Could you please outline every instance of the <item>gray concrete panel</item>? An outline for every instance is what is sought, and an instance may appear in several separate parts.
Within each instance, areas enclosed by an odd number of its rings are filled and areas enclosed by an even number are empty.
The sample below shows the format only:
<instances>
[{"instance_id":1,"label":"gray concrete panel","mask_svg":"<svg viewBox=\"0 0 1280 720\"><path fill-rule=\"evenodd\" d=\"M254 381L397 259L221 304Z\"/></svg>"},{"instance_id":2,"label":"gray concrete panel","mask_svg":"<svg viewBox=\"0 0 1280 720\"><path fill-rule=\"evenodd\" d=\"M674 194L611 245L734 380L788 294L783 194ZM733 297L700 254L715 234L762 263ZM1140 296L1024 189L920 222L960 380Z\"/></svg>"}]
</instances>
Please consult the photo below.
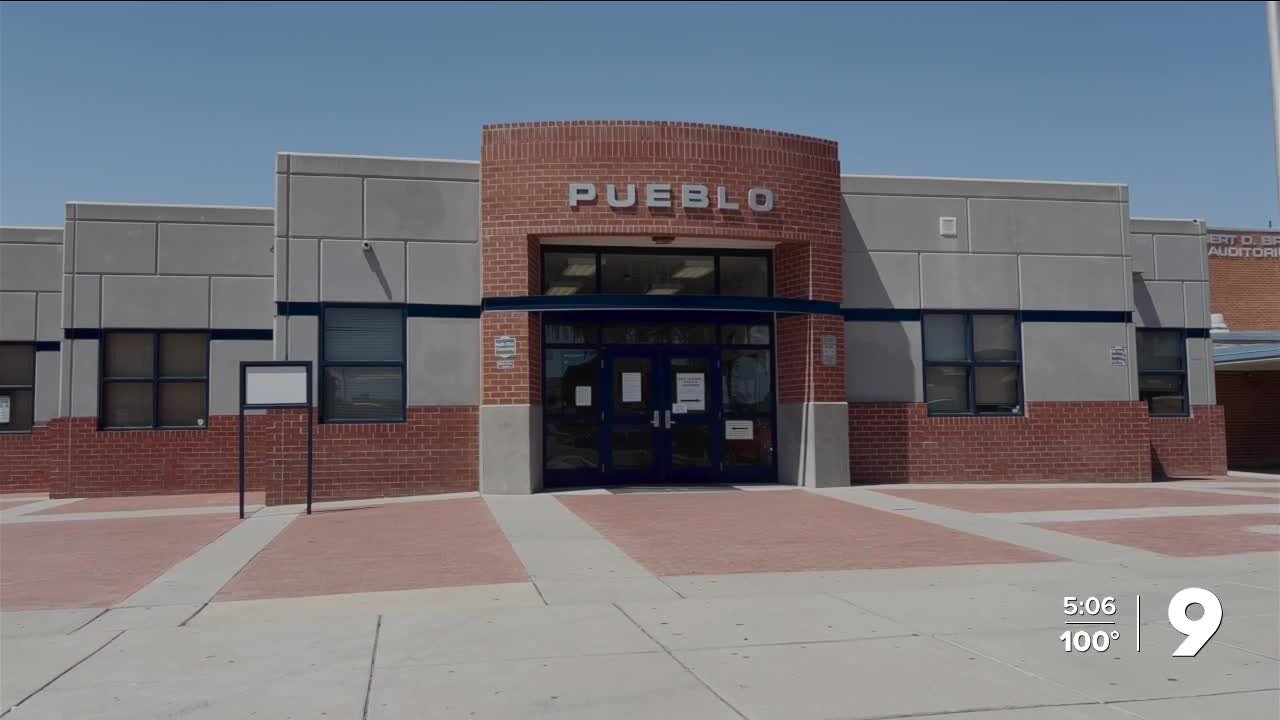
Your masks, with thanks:
<instances>
[{"instance_id":1,"label":"gray concrete panel","mask_svg":"<svg viewBox=\"0 0 1280 720\"><path fill-rule=\"evenodd\" d=\"M1205 237L1198 235L1154 235L1156 279L1166 280L1207 281Z\"/></svg>"},{"instance_id":2,"label":"gray concrete panel","mask_svg":"<svg viewBox=\"0 0 1280 720\"><path fill-rule=\"evenodd\" d=\"M1140 218L1131 218L1129 225L1131 231L1150 234L1165 234L1202 235L1205 231L1204 221L1192 219Z\"/></svg>"},{"instance_id":3,"label":"gray concrete panel","mask_svg":"<svg viewBox=\"0 0 1280 720\"><path fill-rule=\"evenodd\" d=\"M1156 279L1155 272L1154 236L1150 234L1138 233L1130 233L1130 249L1132 260L1132 271L1139 273L1150 279Z\"/></svg>"},{"instance_id":4,"label":"gray concrete panel","mask_svg":"<svg viewBox=\"0 0 1280 720\"><path fill-rule=\"evenodd\" d=\"M301 302L319 302L319 275L320 261L319 240L300 240L290 239L288 243L288 252L287 256L289 265L287 275L288 295L287 300Z\"/></svg>"},{"instance_id":5,"label":"gray concrete panel","mask_svg":"<svg viewBox=\"0 0 1280 720\"><path fill-rule=\"evenodd\" d=\"M1209 284L1205 282L1188 282L1183 284L1185 299L1185 323L1187 327L1200 328L1206 328L1210 326L1209 309Z\"/></svg>"},{"instance_id":6,"label":"gray concrete panel","mask_svg":"<svg viewBox=\"0 0 1280 720\"><path fill-rule=\"evenodd\" d=\"M813 488L844 487L850 485L848 433L848 403L783 403L777 408L779 477L779 483Z\"/></svg>"},{"instance_id":7,"label":"gray concrete panel","mask_svg":"<svg viewBox=\"0 0 1280 720\"><path fill-rule=\"evenodd\" d=\"M885 250L944 252L969 251L969 233L964 200L957 197L898 197L855 195L845 195L841 218L846 253ZM956 218L956 237L942 237L938 230L938 219L942 217Z\"/></svg>"},{"instance_id":8,"label":"gray concrete panel","mask_svg":"<svg viewBox=\"0 0 1280 720\"><path fill-rule=\"evenodd\" d=\"M1120 257L1089 257L1033 256L1020 256L1022 296L1022 310L1125 311L1130 308L1125 259Z\"/></svg>"},{"instance_id":9,"label":"gray concrete panel","mask_svg":"<svg viewBox=\"0 0 1280 720\"><path fill-rule=\"evenodd\" d=\"M540 491L542 487L542 444L541 407L525 405L485 405L480 407L480 491L485 494L527 494Z\"/></svg>"},{"instance_id":10,"label":"gray concrete panel","mask_svg":"<svg viewBox=\"0 0 1280 720\"><path fill-rule=\"evenodd\" d=\"M339 176L343 175L394 178L452 180L478 182L480 175L480 163L476 161L356 156L346 155L323 155L287 154L288 172L296 174L329 175Z\"/></svg>"},{"instance_id":11,"label":"gray concrete panel","mask_svg":"<svg viewBox=\"0 0 1280 720\"><path fill-rule=\"evenodd\" d=\"M920 307L920 255L915 253L877 252L845 252L844 257L843 282L843 308L880 308L913 309Z\"/></svg>"},{"instance_id":12,"label":"gray concrete panel","mask_svg":"<svg viewBox=\"0 0 1280 720\"><path fill-rule=\"evenodd\" d=\"M70 406L72 383L72 347L74 340L64 340L59 354L58 403L58 417L71 417Z\"/></svg>"},{"instance_id":13,"label":"gray concrete panel","mask_svg":"<svg viewBox=\"0 0 1280 720\"><path fill-rule=\"evenodd\" d=\"M211 340L209 348L209 415L233 415L239 412L239 367L241 361L262 361L271 360L273 355L273 341Z\"/></svg>"},{"instance_id":14,"label":"gray concrete panel","mask_svg":"<svg viewBox=\"0 0 1280 720\"><path fill-rule=\"evenodd\" d=\"M916 321L904 322L849 322L845 324L846 372L847 399L851 402L923 402L923 385L921 335L920 323Z\"/></svg>"},{"instance_id":15,"label":"gray concrete panel","mask_svg":"<svg viewBox=\"0 0 1280 720\"><path fill-rule=\"evenodd\" d=\"M1212 341L1204 338L1186 338L1186 348L1188 383L1188 400L1191 405L1201 405L1212 404L1214 394L1211 388L1213 381Z\"/></svg>"},{"instance_id":16,"label":"gray concrete panel","mask_svg":"<svg viewBox=\"0 0 1280 720\"><path fill-rule=\"evenodd\" d=\"M209 328L209 277L131 276L117 276L107 275L102 278L102 325L108 328Z\"/></svg>"},{"instance_id":17,"label":"gray concrete panel","mask_svg":"<svg viewBox=\"0 0 1280 720\"><path fill-rule=\"evenodd\" d=\"M70 387L70 398L69 413L70 417L98 417L99 345L99 340L73 340L63 345L64 353L69 343L71 349L70 382L62 387Z\"/></svg>"},{"instance_id":18,"label":"gray concrete panel","mask_svg":"<svg viewBox=\"0 0 1280 720\"><path fill-rule=\"evenodd\" d=\"M370 241L370 251L363 250L361 241L321 240L321 300L328 302L405 302L405 243L392 241Z\"/></svg>"},{"instance_id":19,"label":"gray concrete panel","mask_svg":"<svg viewBox=\"0 0 1280 720\"><path fill-rule=\"evenodd\" d=\"M273 360L287 360L288 316L276 316L273 320Z\"/></svg>"},{"instance_id":20,"label":"gray concrete panel","mask_svg":"<svg viewBox=\"0 0 1280 720\"><path fill-rule=\"evenodd\" d=\"M0 244L0 290L17 291L59 292L61 287L62 249L58 244Z\"/></svg>"},{"instance_id":21,"label":"gray concrete panel","mask_svg":"<svg viewBox=\"0 0 1280 720\"><path fill-rule=\"evenodd\" d=\"M76 275L71 277L73 282L72 297L73 306L71 328L101 328L101 277L96 275Z\"/></svg>"},{"instance_id":22,"label":"gray concrete panel","mask_svg":"<svg viewBox=\"0 0 1280 720\"><path fill-rule=\"evenodd\" d=\"M288 251L289 239L277 236L273 241L273 297L275 301L282 302L287 299L288 259Z\"/></svg>"},{"instance_id":23,"label":"gray concrete panel","mask_svg":"<svg viewBox=\"0 0 1280 720\"><path fill-rule=\"evenodd\" d=\"M1019 277L1018 258L1012 255L925 254L921 256L921 291L922 307L932 309L1017 309L1019 305Z\"/></svg>"},{"instance_id":24,"label":"gray concrete panel","mask_svg":"<svg viewBox=\"0 0 1280 720\"><path fill-rule=\"evenodd\" d=\"M74 254L75 222L70 221L65 224L62 255L63 255L63 273L74 273Z\"/></svg>"},{"instance_id":25,"label":"gray concrete panel","mask_svg":"<svg viewBox=\"0 0 1280 720\"><path fill-rule=\"evenodd\" d=\"M38 293L37 298L36 327L36 339L40 341L54 341L61 340L63 336L62 327L62 310L61 293Z\"/></svg>"},{"instance_id":26,"label":"gray concrete panel","mask_svg":"<svg viewBox=\"0 0 1280 720\"><path fill-rule=\"evenodd\" d=\"M1027 401L1127 401L1130 397L1130 371L1128 366L1112 366L1111 347L1129 348L1127 325L1119 323L1052 323L1024 322L1022 326L1024 395ZM1127 352L1132 359L1133 350Z\"/></svg>"},{"instance_id":27,"label":"gray concrete panel","mask_svg":"<svg viewBox=\"0 0 1280 720\"><path fill-rule=\"evenodd\" d=\"M75 276L70 274L64 274L62 281L61 300L61 316L60 323L62 327L67 328L74 327L72 314L74 295L73 288Z\"/></svg>"},{"instance_id":28,"label":"gray concrete panel","mask_svg":"<svg viewBox=\"0 0 1280 720\"><path fill-rule=\"evenodd\" d=\"M292 236L359 238L362 232L363 180L359 178L332 177L291 176L289 180L289 229Z\"/></svg>"},{"instance_id":29,"label":"gray concrete panel","mask_svg":"<svg viewBox=\"0 0 1280 720\"><path fill-rule=\"evenodd\" d=\"M474 182L460 182L371 178L365 181L364 212L364 236L369 238L410 239L473 243L478 241L479 207L479 184Z\"/></svg>"},{"instance_id":30,"label":"gray concrete panel","mask_svg":"<svg viewBox=\"0 0 1280 720\"><path fill-rule=\"evenodd\" d=\"M462 305L478 305L481 299L480 249L478 244L442 243L406 243L408 302L415 303Z\"/></svg>"},{"instance_id":31,"label":"gray concrete panel","mask_svg":"<svg viewBox=\"0 0 1280 720\"><path fill-rule=\"evenodd\" d=\"M0 226L0 244L22 243L27 244L44 244L61 245L63 241L63 227L30 227Z\"/></svg>"},{"instance_id":32,"label":"gray concrete panel","mask_svg":"<svg viewBox=\"0 0 1280 720\"><path fill-rule=\"evenodd\" d=\"M1126 185L1108 184L982 179L855 175L841 175L841 192L846 193L884 195L949 196L980 198L1006 198L1084 201L1122 203L1128 201L1128 189Z\"/></svg>"},{"instance_id":33,"label":"gray concrete panel","mask_svg":"<svg viewBox=\"0 0 1280 720\"><path fill-rule=\"evenodd\" d=\"M313 361L313 398L318 406L319 378L318 356L319 352L319 318L312 316L287 317L286 339L287 355L285 359L293 361Z\"/></svg>"},{"instance_id":34,"label":"gray concrete panel","mask_svg":"<svg viewBox=\"0 0 1280 720\"><path fill-rule=\"evenodd\" d=\"M0 341L34 341L36 334L36 292L0 292Z\"/></svg>"},{"instance_id":35,"label":"gray concrete panel","mask_svg":"<svg viewBox=\"0 0 1280 720\"><path fill-rule=\"evenodd\" d=\"M1123 255L1124 242L1126 215L1124 206L1112 203L1072 202L1033 200L975 199L969 202L973 252L1001 252L1100 255Z\"/></svg>"},{"instance_id":36,"label":"gray concrete panel","mask_svg":"<svg viewBox=\"0 0 1280 720\"><path fill-rule=\"evenodd\" d=\"M273 221L274 209L265 207L207 206L193 205L152 205L118 204L75 203L68 206L75 214L68 216L81 220L93 220L190 223L271 225Z\"/></svg>"},{"instance_id":37,"label":"gray concrete panel","mask_svg":"<svg viewBox=\"0 0 1280 720\"><path fill-rule=\"evenodd\" d=\"M1139 281L1135 278L1134 287L1135 324L1141 327L1184 327L1186 323L1183 283L1176 281Z\"/></svg>"},{"instance_id":38,"label":"gray concrete panel","mask_svg":"<svg viewBox=\"0 0 1280 720\"><path fill-rule=\"evenodd\" d=\"M272 278L212 277L210 281L210 327L217 328L250 329L271 329L274 316L273 288L274 282Z\"/></svg>"},{"instance_id":39,"label":"gray concrete panel","mask_svg":"<svg viewBox=\"0 0 1280 720\"><path fill-rule=\"evenodd\" d=\"M961 198L935 198L844 195L842 209L843 244L846 253L876 250L946 252L965 252L969 247L966 201ZM942 237L939 232L939 217L957 217L957 237Z\"/></svg>"},{"instance_id":40,"label":"gray concrete panel","mask_svg":"<svg viewBox=\"0 0 1280 720\"><path fill-rule=\"evenodd\" d=\"M272 247L273 237L271 227L256 225L195 225L161 224L158 231L157 272L161 274L224 275L270 276L273 271Z\"/></svg>"},{"instance_id":41,"label":"gray concrete panel","mask_svg":"<svg viewBox=\"0 0 1280 720\"><path fill-rule=\"evenodd\" d=\"M156 271L156 225L151 223L107 222L77 222L74 268L77 273L95 273L150 274Z\"/></svg>"},{"instance_id":42,"label":"gray concrete panel","mask_svg":"<svg viewBox=\"0 0 1280 720\"><path fill-rule=\"evenodd\" d=\"M408 401L411 406L479 405L481 399L480 380L480 322L474 319L440 318L407 318L408 365Z\"/></svg>"},{"instance_id":43,"label":"gray concrete panel","mask_svg":"<svg viewBox=\"0 0 1280 720\"><path fill-rule=\"evenodd\" d=\"M60 352L52 351L36 352L35 366L34 421L38 424L45 423L59 416L59 405Z\"/></svg>"},{"instance_id":44,"label":"gray concrete panel","mask_svg":"<svg viewBox=\"0 0 1280 720\"><path fill-rule=\"evenodd\" d=\"M288 193L289 179L287 174L281 173L276 175L274 223L274 235L280 237L287 237L289 233Z\"/></svg>"}]
</instances>

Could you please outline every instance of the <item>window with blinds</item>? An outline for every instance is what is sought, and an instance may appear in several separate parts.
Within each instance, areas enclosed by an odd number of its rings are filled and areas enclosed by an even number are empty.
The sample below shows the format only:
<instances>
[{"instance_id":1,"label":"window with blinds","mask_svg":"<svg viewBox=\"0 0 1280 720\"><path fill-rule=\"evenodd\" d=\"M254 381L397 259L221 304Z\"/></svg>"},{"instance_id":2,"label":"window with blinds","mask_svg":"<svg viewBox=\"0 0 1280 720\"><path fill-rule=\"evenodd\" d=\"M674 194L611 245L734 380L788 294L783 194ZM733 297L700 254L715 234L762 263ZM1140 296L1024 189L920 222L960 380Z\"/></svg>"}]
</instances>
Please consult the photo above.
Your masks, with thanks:
<instances>
[{"instance_id":1,"label":"window with blinds","mask_svg":"<svg viewBox=\"0 0 1280 720\"><path fill-rule=\"evenodd\" d=\"M399 422L405 420L405 315L402 307L326 306L322 312L321 365L321 418L323 422Z\"/></svg>"}]
</instances>

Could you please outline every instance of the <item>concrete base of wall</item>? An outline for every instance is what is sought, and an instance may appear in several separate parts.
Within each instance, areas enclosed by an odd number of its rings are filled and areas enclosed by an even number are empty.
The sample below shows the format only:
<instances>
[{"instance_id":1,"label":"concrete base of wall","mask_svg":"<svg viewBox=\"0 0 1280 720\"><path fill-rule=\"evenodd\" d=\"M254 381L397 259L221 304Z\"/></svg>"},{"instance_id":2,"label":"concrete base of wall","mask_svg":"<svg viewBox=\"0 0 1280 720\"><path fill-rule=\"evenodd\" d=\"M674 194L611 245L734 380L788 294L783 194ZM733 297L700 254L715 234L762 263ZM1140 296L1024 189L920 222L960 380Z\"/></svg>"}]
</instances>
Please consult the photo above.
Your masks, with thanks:
<instances>
[{"instance_id":1,"label":"concrete base of wall","mask_svg":"<svg viewBox=\"0 0 1280 720\"><path fill-rule=\"evenodd\" d=\"M848 404L843 402L785 403L777 406L779 483L815 488L848 486L850 482L848 423Z\"/></svg>"},{"instance_id":2,"label":"concrete base of wall","mask_svg":"<svg viewBox=\"0 0 1280 720\"><path fill-rule=\"evenodd\" d=\"M542 426L542 410L540 406L522 405L488 405L480 407L480 492L487 494L529 494L542 490Z\"/></svg>"}]
</instances>

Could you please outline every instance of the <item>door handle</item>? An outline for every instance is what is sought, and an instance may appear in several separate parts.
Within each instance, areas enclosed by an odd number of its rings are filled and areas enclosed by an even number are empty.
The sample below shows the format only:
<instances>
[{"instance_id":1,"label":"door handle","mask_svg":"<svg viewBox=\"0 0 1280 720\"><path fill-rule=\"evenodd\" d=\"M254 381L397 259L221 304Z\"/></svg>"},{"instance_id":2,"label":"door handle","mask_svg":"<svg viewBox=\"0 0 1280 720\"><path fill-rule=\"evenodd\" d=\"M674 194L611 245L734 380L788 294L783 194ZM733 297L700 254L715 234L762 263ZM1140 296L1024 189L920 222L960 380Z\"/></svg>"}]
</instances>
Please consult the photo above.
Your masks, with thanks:
<instances>
[{"instance_id":1,"label":"door handle","mask_svg":"<svg viewBox=\"0 0 1280 720\"><path fill-rule=\"evenodd\" d=\"M660 428L660 411L655 410L653 411L652 426L655 428Z\"/></svg>"},{"instance_id":2,"label":"door handle","mask_svg":"<svg viewBox=\"0 0 1280 720\"><path fill-rule=\"evenodd\" d=\"M669 409L665 411L665 428L670 430L671 426L671 412Z\"/></svg>"}]
</instances>

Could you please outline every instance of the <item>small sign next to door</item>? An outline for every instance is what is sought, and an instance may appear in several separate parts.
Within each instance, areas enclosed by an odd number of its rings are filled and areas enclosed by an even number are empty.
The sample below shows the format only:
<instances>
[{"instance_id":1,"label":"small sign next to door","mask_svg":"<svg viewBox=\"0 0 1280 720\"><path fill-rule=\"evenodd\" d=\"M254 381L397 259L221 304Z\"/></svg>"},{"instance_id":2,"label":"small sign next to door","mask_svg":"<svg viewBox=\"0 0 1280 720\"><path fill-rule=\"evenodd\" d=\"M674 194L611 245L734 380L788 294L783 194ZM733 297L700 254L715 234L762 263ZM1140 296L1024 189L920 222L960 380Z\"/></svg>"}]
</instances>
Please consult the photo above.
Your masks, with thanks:
<instances>
[{"instance_id":1,"label":"small sign next to door","mask_svg":"<svg viewBox=\"0 0 1280 720\"><path fill-rule=\"evenodd\" d=\"M725 422L725 440L752 440L754 437L753 421L747 420L730 420Z\"/></svg>"},{"instance_id":2,"label":"small sign next to door","mask_svg":"<svg viewBox=\"0 0 1280 720\"><path fill-rule=\"evenodd\" d=\"M517 339L512 336L500 336L495 339L494 344L495 356L499 359L511 359L516 357L517 353Z\"/></svg>"},{"instance_id":3,"label":"small sign next to door","mask_svg":"<svg viewBox=\"0 0 1280 720\"><path fill-rule=\"evenodd\" d=\"M821 338L821 357L823 366L834 367L837 363L837 337L828 335Z\"/></svg>"}]
</instances>

